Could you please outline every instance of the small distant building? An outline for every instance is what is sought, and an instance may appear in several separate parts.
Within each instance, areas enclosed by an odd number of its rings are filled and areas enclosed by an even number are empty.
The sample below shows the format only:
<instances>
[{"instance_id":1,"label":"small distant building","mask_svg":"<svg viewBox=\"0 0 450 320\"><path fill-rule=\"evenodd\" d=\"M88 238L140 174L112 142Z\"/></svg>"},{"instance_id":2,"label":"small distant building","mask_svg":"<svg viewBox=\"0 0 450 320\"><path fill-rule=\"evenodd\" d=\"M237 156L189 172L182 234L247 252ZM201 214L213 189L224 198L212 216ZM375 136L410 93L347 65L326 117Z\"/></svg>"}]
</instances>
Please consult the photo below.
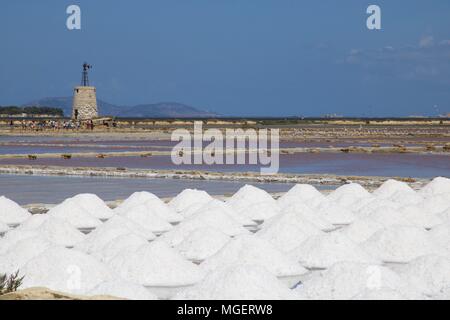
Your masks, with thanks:
<instances>
[{"instance_id":1,"label":"small distant building","mask_svg":"<svg viewBox=\"0 0 450 320\"><path fill-rule=\"evenodd\" d=\"M96 88L89 85L88 70L92 68L92 66L84 62L83 67L81 86L74 87L73 103L72 108L72 119L77 120L89 120L98 117L98 113L96 97Z\"/></svg>"}]
</instances>

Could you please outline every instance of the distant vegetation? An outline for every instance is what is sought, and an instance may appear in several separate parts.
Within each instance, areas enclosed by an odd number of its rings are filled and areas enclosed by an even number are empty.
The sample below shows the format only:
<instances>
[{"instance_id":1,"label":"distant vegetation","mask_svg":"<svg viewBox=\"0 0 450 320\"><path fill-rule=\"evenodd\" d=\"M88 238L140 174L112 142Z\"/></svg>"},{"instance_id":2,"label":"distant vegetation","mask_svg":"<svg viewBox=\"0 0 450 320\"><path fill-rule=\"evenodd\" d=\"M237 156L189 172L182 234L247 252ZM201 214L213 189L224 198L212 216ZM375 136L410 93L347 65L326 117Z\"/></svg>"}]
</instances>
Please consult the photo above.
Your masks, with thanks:
<instances>
[{"instance_id":1,"label":"distant vegetation","mask_svg":"<svg viewBox=\"0 0 450 320\"><path fill-rule=\"evenodd\" d=\"M46 115L59 116L63 116L63 110L60 108L49 107L33 106L24 107L14 106L0 106L0 115L19 115L23 114L32 115Z\"/></svg>"}]
</instances>

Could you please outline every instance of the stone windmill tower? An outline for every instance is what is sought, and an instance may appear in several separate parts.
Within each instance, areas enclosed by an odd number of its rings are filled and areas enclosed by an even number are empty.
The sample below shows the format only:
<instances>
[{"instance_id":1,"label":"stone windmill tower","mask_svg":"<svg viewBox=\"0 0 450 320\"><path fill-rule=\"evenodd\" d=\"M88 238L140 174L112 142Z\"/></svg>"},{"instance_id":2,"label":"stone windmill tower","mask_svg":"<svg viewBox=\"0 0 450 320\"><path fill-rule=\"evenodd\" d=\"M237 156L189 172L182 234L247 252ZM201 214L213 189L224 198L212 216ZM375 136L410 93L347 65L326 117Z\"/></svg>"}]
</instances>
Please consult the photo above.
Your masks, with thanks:
<instances>
[{"instance_id":1,"label":"stone windmill tower","mask_svg":"<svg viewBox=\"0 0 450 320\"><path fill-rule=\"evenodd\" d=\"M98 115L96 96L96 88L92 86L89 86L88 71L92 66L84 62L83 67L81 86L78 86L74 88L73 104L72 109L72 119L77 120L87 120L92 119L99 116Z\"/></svg>"}]
</instances>

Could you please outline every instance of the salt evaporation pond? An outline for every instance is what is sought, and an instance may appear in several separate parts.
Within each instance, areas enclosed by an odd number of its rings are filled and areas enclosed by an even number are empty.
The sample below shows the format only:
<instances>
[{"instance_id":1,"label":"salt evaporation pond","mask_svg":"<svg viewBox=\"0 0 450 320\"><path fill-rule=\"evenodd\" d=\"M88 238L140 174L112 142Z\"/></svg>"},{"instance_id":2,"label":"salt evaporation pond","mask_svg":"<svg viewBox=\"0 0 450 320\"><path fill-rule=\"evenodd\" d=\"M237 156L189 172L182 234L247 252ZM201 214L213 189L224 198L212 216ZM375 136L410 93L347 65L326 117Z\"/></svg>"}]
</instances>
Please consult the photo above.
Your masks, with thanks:
<instances>
[{"instance_id":1,"label":"salt evaporation pond","mask_svg":"<svg viewBox=\"0 0 450 320\"><path fill-rule=\"evenodd\" d=\"M450 299L450 178L437 178L416 192L406 184L390 180L371 193L356 184L347 184L325 196L310 185L297 185L278 200L255 186L244 186L225 200L212 199L208 193L190 188L181 193L167 204L151 192L132 193L116 210L109 209L101 197L86 193L67 198L46 214L33 216L6 196L0 199L0 273L11 273L17 270L25 277L22 288L41 286L60 291L86 295L109 295L130 299L443 299ZM79 231L88 227L92 229L87 235ZM251 220L257 220L259 224L251 225Z\"/></svg>"}]
</instances>

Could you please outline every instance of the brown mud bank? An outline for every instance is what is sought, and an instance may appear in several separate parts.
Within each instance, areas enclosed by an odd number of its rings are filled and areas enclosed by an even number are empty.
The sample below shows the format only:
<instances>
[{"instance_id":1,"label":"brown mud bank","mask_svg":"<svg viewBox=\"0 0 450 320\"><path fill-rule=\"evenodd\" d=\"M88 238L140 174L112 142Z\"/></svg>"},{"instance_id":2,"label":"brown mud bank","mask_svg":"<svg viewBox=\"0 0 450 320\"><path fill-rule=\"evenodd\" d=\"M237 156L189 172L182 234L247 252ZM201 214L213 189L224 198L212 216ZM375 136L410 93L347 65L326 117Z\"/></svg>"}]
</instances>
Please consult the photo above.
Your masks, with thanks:
<instances>
[{"instance_id":1,"label":"brown mud bank","mask_svg":"<svg viewBox=\"0 0 450 320\"><path fill-rule=\"evenodd\" d=\"M34 287L36 288L31 288L20 290L6 294L0 296L0 300L125 300L120 298L109 296L102 295L94 296L85 296L77 295L55 291L47 288L41 287Z\"/></svg>"},{"instance_id":2,"label":"brown mud bank","mask_svg":"<svg viewBox=\"0 0 450 320\"><path fill-rule=\"evenodd\" d=\"M393 177L371 176L359 176L324 174L307 174L279 173L271 175L262 175L257 172L219 172L188 170L163 170L141 169L118 168L106 167L70 167L48 166L8 165L0 165L0 174L15 174L28 175L49 176L53 175L60 176L80 176L103 177L142 178L151 178L200 180L213 181L232 181L259 182L296 183L334 186L352 182L357 183L370 189L378 187L385 181L389 179L394 179L406 182L416 189L426 184L431 179L417 178Z\"/></svg>"}]
</instances>

